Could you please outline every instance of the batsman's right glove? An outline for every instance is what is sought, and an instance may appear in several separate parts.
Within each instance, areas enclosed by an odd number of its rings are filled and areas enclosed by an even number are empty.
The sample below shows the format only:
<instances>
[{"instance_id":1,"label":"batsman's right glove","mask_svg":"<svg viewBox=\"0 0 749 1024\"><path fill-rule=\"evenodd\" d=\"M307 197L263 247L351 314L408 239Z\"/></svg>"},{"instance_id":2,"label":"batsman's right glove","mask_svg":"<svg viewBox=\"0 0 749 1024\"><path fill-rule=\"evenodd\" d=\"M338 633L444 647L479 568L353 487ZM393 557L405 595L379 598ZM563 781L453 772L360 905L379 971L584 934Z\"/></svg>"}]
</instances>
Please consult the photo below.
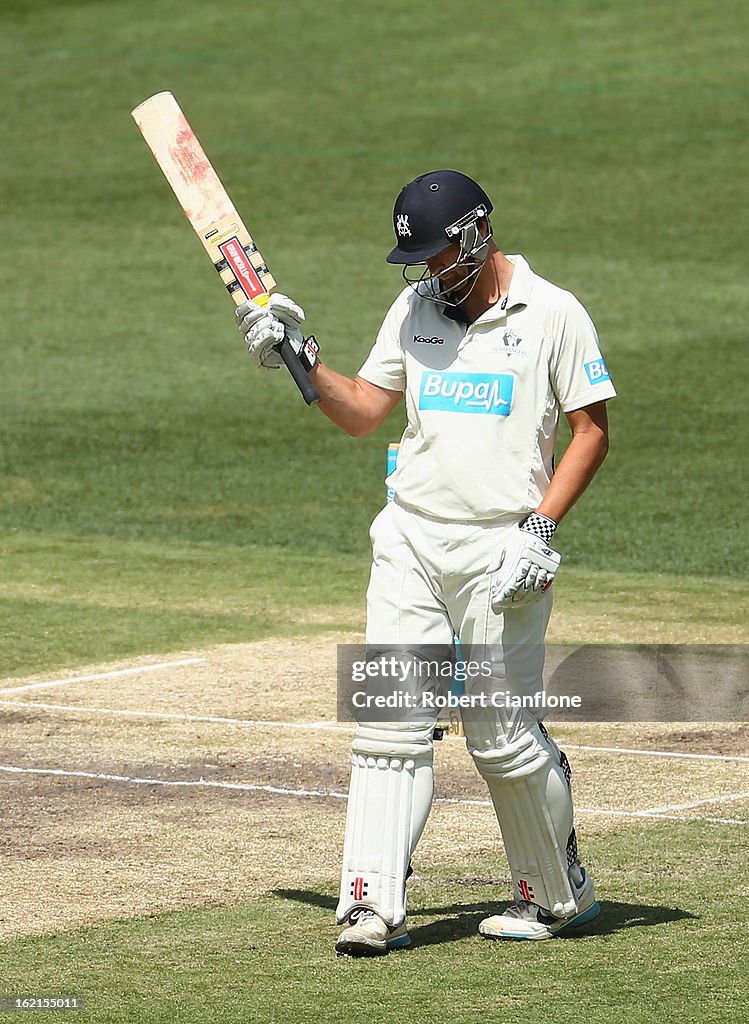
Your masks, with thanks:
<instances>
[{"instance_id":1,"label":"batsman's right glove","mask_svg":"<svg viewBox=\"0 0 749 1024\"><path fill-rule=\"evenodd\" d=\"M497 559L485 571L494 577L491 582L490 599L493 610L498 613L514 607L539 601L552 584L561 561L562 555L550 547L548 543L557 527L554 521L536 513L531 513L526 519L513 528L510 538Z\"/></svg>"},{"instance_id":2,"label":"batsman's right glove","mask_svg":"<svg viewBox=\"0 0 749 1024\"><path fill-rule=\"evenodd\" d=\"M248 301L236 308L235 315L237 325L245 341L251 359L256 366L267 369L277 369L283 364L278 348L286 336L307 372L313 369L318 360L319 346L314 336L305 337L299 329L305 318L304 311L288 297L279 293L273 293L265 307Z\"/></svg>"}]
</instances>

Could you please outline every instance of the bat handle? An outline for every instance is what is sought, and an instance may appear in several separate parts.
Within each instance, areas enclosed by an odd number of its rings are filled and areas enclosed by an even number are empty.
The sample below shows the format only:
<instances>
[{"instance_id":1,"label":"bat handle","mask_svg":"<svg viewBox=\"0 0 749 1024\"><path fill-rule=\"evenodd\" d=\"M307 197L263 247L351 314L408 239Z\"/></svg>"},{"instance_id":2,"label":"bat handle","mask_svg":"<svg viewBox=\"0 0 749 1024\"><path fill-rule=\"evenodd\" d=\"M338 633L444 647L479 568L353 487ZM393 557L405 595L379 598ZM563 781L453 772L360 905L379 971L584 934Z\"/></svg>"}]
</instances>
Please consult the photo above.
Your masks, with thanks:
<instances>
[{"instance_id":1,"label":"bat handle","mask_svg":"<svg viewBox=\"0 0 749 1024\"><path fill-rule=\"evenodd\" d=\"M320 399L320 394L311 380L289 340L285 337L279 349L280 354L290 373L308 406L318 405Z\"/></svg>"}]
</instances>

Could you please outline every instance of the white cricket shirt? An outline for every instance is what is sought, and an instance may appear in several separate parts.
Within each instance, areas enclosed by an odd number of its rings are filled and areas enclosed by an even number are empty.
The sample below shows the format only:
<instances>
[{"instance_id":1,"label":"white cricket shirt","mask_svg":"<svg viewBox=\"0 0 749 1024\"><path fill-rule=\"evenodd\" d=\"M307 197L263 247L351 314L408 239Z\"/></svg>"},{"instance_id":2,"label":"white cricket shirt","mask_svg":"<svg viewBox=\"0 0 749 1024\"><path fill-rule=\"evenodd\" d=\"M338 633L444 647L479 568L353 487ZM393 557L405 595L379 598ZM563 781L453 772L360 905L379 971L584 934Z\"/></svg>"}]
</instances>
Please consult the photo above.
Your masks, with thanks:
<instances>
[{"instance_id":1,"label":"white cricket shirt","mask_svg":"<svg viewBox=\"0 0 749 1024\"><path fill-rule=\"evenodd\" d=\"M406 393L407 425L401 440L397 469L387 478L400 503L435 517L450 520L492 519L503 514L533 511L540 503L551 478L560 411L569 412L615 396L592 320L575 296L535 274L521 255L507 256L515 264L508 295L468 327L445 316L440 306L417 295L411 287L405 288L388 311L374 345L358 375L377 386Z\"/></svg>"}]
</instances>

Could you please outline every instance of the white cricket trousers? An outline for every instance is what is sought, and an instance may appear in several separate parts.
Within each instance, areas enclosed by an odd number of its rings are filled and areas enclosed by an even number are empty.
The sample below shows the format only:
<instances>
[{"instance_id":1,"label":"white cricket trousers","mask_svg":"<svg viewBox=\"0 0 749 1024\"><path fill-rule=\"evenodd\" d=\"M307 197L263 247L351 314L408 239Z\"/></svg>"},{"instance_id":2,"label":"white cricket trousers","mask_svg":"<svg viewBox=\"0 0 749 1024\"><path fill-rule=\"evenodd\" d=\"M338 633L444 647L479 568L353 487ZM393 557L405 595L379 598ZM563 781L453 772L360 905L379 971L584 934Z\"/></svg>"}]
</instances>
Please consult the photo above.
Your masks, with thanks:
<instances>
[{"instance_id":1,"label":"white cricket trousers","mask_svg":"<svg viewBox=\"0 0 749 1024\"><path fill-rule=\"evenodd\" d=\"M465 695L499 692L512 696L533 696L543 689L544 638L552 606L550 590L539 601L497 614L491 609L488 565L495 560L520 516L512 515L488 522L450 522L427 517L391 501L371 524L373 559L367 598L366 644L381 651L451 646L454 634L460 637L464 662L490 660L491 676L466 677ZM427 820L433 796L432 733L434 721L360 721L352 747L352 769L337 920L344 922L357 907L370 907L391 926L398 927L406 917L405 881L410 860ZM565 913L574 906L566 870L576 857L567 763L540 723L542 712L534 708L510 709L492 702L462 713L467 748L488 786L503 835L516 891L537 894L540 905Z\"/></svg>"},{"instance_id":2,"label":"white cricket trousers","mask_svg":"<svg viewBox=\"0 0 749 1024\"><path fill-rule=\"evenodd\" d=\"M553 601L550 589L539 602L496 614L490 605L490 576L485 573L488 565L495 559L521 515L508 515L492 521L454 522L435 519L405 508L395 501L389 502L374 520L370 532L374 558L367 592L366 643L387 649L395 645L450 645L454 634L460 638L467 659L473 645L479 653L486 645L494 663L492 676L495 684L513 695L535 695L542 687L545 636Z\"/></svg>"}]
</instances>

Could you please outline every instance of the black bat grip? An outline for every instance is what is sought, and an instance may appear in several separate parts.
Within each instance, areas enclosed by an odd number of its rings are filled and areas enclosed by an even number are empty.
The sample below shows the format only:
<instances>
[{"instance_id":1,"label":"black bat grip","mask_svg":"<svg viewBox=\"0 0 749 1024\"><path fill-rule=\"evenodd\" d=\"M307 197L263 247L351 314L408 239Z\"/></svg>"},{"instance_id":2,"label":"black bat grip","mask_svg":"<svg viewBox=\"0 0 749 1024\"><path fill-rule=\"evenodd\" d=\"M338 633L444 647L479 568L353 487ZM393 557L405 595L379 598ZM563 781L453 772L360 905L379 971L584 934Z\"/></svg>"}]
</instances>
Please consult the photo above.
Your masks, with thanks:
<instances>
[{"instance_id":1,"label":"black bat grip","mask_svg":"<svg viewBox=\"0 0 749 1024\"><path fill-rule=\"evenodd\" d=\"M320 399L320 395L310 378L288 338L285 337L279 348L280 355L294 380L308 406L318 405Z\"/></svg>"}]
</instances>

